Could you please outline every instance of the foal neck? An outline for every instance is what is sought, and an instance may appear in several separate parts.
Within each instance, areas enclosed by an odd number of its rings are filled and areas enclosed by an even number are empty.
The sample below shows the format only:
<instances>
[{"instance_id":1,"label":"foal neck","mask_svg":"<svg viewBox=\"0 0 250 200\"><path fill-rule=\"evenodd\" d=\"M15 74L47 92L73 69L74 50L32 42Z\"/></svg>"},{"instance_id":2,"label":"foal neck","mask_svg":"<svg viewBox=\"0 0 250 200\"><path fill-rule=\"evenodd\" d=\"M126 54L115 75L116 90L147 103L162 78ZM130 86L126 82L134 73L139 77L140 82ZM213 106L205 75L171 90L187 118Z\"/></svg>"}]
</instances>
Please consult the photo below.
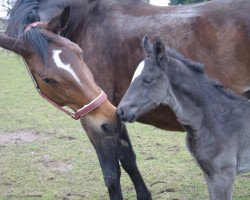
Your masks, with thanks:
<instances>
[{"instance_id":1,"label":"foal neck","mask_svg":"<svg viewBox=\"0 0 250 200\"><path fill-rule=\"evenodd\" d=\"M166 76L169 81L168 86L168 93L170 94L165 97L165 103L169 105L175 113L179 122L185 126L190 126L193 130L197 130L202 127L204 122L209 118L209 114L210 106L214 104L217 105L218 103L221 104L221 102L218 102L218 98L213 96L217 96L221 94L217 91L205 75L204 73L190 69L181 62L173 58L170 58L170 65L166 71ZM223 97L219 100L223 101ZM177 62L178 66L175 66Z\"/></svg>"}]
</instances>

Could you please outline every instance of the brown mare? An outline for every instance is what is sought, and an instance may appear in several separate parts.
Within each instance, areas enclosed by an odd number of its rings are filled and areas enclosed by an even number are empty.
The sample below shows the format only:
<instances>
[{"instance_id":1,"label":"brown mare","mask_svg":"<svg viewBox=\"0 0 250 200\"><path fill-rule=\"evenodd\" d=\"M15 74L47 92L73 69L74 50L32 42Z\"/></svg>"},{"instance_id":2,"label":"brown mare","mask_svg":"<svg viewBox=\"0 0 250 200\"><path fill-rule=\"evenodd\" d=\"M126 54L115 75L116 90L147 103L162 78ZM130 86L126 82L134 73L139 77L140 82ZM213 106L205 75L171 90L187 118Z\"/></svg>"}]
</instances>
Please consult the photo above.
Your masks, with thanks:
<instances>
[{"instance_id":1,"label":"brown mare","mask_svg":"<svg viewBox=\"0 0 250 200\"><path fill-rule=\"evenodd\" d=\"M184 6L168 7L158 7L150 5L140 0L56 0L52 1L44 0L39 0L39 16L42 20L46 20L50 19L52 14L61 10L64 6L69 5L72 10L69 23L61 34L79 45L84 49L83 54L84 60L91 69L97 83L102 86L107 93L112 103L117 106L129 85L136 67L143 57L143 52L141 46L141 39L147 34L149 37L160 36L168 47L176 49L188 58L205 64L206 68L206 73L211 77L220 81L227 87L233 90L239 94L243 94L250 98L250 19L249 11L250 9L250 1L246 0L217 0L209 2ZM154 111L140 118L139 121L144 123L151 124L157 127L168 130L183 130L177 121L175 116L169 108L165 106L161 106ZM18 33L15 26L8 29L8 34L16 37ZM20 23L20 19L13 14L11 23ZM163 116L160 111L163 109L169 114ZM100 71L103 76L100 76Z\"/></svg>"},{"instance_id":2,"label":"brown mare","mask_svg":"<svg viewBox=\"0 0 250 200\"><path fill-rule=\"evenodd\" d=\"M32 79L42 97L46 99L56 107L70 115L76 119L80 118L81 123L94 147L98 156L103 173L105 182L109 191L110 199L123 199L120 184L120 169L118 159L119 159L124 169L129 174L138 194L138 199L149 199L150 195L137 168L135 157L125 126L122 125L120 120L116 118L116 108L108 101L105 93L99 88L95 82L92 74L82 58L82 49L76 44L63 37L58 34L64 25L63 20L68 18L70 11L69 7L48 22L37 22L27 25L24 29L23 35L19 38L0 35L0 46L21 55L27 65L27 68L30 73ZM65 105L75 112L73 113L63 108Z\"/></svg>"},{"instance_id":3,"label":"brown mare","mask_svg":"<svg viewBox=\"0 0 250 200\"><path fill-rule=\"evenodd\" d=\"M18 37L23 34L23 27L27 24L34 21L47 21L51 19L55 13L59 12L69 5L71 10L69 21L66 26L62 31L61 35L66 37L78 44L83 50L82 54L85 62L90 68L94 76L96 81L108 95L109 100L117 106L129 85L136 67L143 57L143 52L141 46L141 40L145 34L152 37L157 35L161 37L166 45L179 51L187 57L205 64L205 71L210 77L220 80L226 87L230 88L239 94L243 94L250 98L250 18L249 14L250 6L250 1L246 0L220 0L197 4L184 6L168 7L158 7L149 5L140 0L55 0L51 1L47 0L32 1L22 0L18 0L12 12L7 34L12 37ZM175 116L168 106L160 106L153 111L141 117L139 121L145 123L167 130L182 130L182 129ZM120 175L116 174L112 180L115 184ZM133 170L134 162L129 166L129 171ZM119 156L120 161L125 157ZM128 154L133 151L129 151L126 155L130 158ZM131 163L131 160L124 163ZM137 190L138 197L140 195ZM95 142L92 143L96 146Z\"/></svg>"}]
</instances>

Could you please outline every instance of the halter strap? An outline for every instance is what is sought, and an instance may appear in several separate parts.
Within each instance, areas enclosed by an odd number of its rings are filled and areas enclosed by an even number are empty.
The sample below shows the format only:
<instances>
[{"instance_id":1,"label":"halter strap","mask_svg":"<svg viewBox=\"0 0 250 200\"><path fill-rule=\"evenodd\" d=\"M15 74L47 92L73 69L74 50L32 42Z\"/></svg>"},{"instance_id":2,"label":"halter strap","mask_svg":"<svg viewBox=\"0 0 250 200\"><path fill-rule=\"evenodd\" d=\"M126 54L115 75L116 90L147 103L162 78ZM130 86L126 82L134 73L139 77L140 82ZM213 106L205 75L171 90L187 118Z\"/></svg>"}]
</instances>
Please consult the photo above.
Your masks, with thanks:
<instances>
[{"instance_id":1,"label":"halter strap","mask_svg":"<svg viewBox=\"0 0 250 200\"><path fill-rule=\"evenodd\" d=\"M88 104L83 106L82 108L73 113L62 107L55 102L50 99L43 94L38 85L35 79L35 78L31 72L25 60L24 61L25 65L28 72L36 89L42 98L46 99L46 100L54 106L68 115L70 115L73 119L77 120L83 116L89 113L98 107L107 99L107 94L106 96L105 92L100 89L101 93L93 100ZM26 32L30 30L30 29L39 25L43 25L45 23L41 22L34 22L34 23L27 25L23 32Z\"/></svg>"},{"instance_id":2,"label":"halter strap","mask_svg":"<svg viewBox=\"0 0 250 200\"><path fill-rule=\"evenodd\" d=\"M24 31L25 33L29 31L30 29L39 25L44 25L44 23L42 22L34 22L30 24L25 27Z\"/></svg>"},{"instance_id":3,"label":"halter strap","mask_svg":"<svg viewBox=\"0 0 250 200\"><path fill-rule=\"evenodd\" d=\"M89 113L101 105L107 98L107 96L105 92L100 89L101 93L93 100L88 104L83 106L82 108L73 113L62 107L44 95L40 89L36 81L27 64L25 60L24 61L25 65L28 72L36 89L41 97L45 99L54 106L68 115L70 115L73 119L77 120L83 116Z\"/></svg>"}]
</instances>

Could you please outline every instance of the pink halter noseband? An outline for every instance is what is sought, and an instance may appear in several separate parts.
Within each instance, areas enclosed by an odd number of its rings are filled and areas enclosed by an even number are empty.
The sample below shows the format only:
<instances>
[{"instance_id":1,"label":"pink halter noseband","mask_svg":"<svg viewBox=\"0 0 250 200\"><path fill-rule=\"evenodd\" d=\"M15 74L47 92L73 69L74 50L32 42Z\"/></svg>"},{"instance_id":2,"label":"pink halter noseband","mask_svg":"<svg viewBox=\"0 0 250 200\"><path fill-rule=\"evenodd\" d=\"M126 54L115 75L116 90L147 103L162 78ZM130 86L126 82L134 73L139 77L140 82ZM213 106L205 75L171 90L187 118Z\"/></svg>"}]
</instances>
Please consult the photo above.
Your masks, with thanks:
<instances>
[{"instance_id":1,"label":"pink halter noseband","mask_svg":"<svg viewBox=\"0 0 250 200\"><path fill-rule=\"evenodd\" d=\"M89 113L98 107L107 99L107 95L100 89L101 93L93 100L88 104L83 106L82 108L73 113L62 107L44 95L40 89L35 79L28 66L26 62L25 63L26 67L29 74L36 89L42 98L46 99L47 101L60 110L69 115L74 119L77 120L83 116ZM44 25L44 23L42 22L34 22L34 23L27 25L24 30L25 33L30 30L30 29L39 25Z\"/></svg>"}]
</instances>

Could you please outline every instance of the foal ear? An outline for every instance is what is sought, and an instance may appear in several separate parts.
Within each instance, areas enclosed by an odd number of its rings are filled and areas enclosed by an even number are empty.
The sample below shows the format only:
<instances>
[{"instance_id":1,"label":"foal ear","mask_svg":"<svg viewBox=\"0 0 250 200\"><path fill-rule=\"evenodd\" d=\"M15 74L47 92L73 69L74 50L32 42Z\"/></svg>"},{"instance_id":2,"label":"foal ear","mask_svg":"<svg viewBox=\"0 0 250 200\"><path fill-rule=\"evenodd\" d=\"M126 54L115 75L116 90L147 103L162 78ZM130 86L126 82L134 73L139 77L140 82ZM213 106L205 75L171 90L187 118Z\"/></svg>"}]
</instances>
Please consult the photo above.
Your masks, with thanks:
<instances>
[{"instance_id":1,"label":"foal ear","mask_svg":"<svg viewBox=\"0 0 250 200\"><path fill-rule=\"evenodd\" d=\"M31 54L32 50L31 52L30 46L21 41L16 38L9 37L4 35L0 35L0 47L1 47L5 49L13 52L22 56L26 56L30 54Z\"/></svg>"},{"instance_id":2,"label":"foal ear","mask_svg":"<svg viewBox=\"0 0 250 200\"><path fill-rule=\"evenodd\" d=\"M147 54L152 54L153 52L153 45L149 40L147 36L146 36L143 38L142 45L144 49Z\"/></svg>"},{"instance_id":3,"label":"foal ear","mask_svg":"<svg viewBox=\"0 0 250 200\"><path fill-rule=\"evenodd\" d=\"M66 28L67 25L69 20L70 12L70 7L68 6L66 7L65 7L63 11L59 14L51 19L51 21L49 21L48 26L48 30L49 30L57 34L60 34L61 31Z\"/></svg>"},{"instance_id":4,"label":"foal ear","mask_svg":"<svg viewBox=\"0 0 250 200\"><path fill-rule=\"evenodd\" d=\"M166 54L165 50L165 46L161 39L158 37L156 37L155 41L153 47L154 45L154 53L158 61L160 62L164 61L162 60L167 57Z\"/></svg>"}]
</instances>

